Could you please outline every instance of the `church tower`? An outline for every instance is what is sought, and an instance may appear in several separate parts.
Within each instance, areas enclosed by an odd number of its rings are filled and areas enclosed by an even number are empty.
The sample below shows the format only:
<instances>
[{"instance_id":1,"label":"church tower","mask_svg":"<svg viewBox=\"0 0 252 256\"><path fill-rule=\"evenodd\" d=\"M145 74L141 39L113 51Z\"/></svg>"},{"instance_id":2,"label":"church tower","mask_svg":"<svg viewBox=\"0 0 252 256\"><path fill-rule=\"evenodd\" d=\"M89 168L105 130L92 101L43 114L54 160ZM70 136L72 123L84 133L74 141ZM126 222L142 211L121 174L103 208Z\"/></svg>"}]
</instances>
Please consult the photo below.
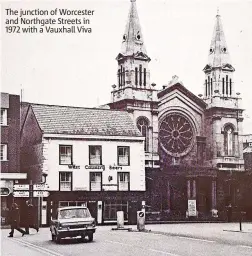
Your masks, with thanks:
<instances>
[{"instance_id":1,"label":"church tower","mask_svg":"<svg viewBox=\"0 0 252 256\"><path fill-rule=\"evenodd\" d=\"M158 113L157 90L155 88L155 84L150 82L150 76L149 63L151 60L147 53L144 41L136 6L136 0L130 0L130 8L127 23L124 33L122 34L121 49L116 58L118 64L117 73L117 83L112 86L111 99L110 108L115 109L127 110L131 114L132 118L142 134L145 138L145 163L151 167L159 165L158 160L159 158L157 153L158 149L158 121L157 117Z\"/></svg>"},{"instance_id":2,"label":"church tower","mask_svg":"<svg viewBox=\"0 0 252 256\"><path fill-rule=\"evenodd\" d=\"M207 104L207 108L205 114L205 119L206 147L206 155L208 164L219 169L219 175L223 175L225 182L223 183L229 186L223 193L225 194L225 203L236 204L237 191L239 191L238 182L234 180L235 175L245 170L244 169L242 133L242 123L243 119L242 115L243 111L241 104L241 100L239 93L235 93L233 73L234 74L235 70L231 63L230 56L230 52L226 42L220 15L217 13L215 26L208 54L208 62L203 70L205 74L204 93L203 99Z\"/></svg>"},{"instance_id":3,"label":"church tower","mask_svg":"<svg viewBox=\"0 0 252 256\"><path fill-rule=\"evenodd\" d=\"M208 56L208 62L203 70L205 74L204 91L204 96L205 102L212 106L222 106L229 105L234 107L236 101L232 100L235 98L234 84L233 79L233 74L235 70L231 63L229 49L226 42L222 24L220 15L218 13L216 16L216 21L210 46Z\"/></svg>"}]
</instances>

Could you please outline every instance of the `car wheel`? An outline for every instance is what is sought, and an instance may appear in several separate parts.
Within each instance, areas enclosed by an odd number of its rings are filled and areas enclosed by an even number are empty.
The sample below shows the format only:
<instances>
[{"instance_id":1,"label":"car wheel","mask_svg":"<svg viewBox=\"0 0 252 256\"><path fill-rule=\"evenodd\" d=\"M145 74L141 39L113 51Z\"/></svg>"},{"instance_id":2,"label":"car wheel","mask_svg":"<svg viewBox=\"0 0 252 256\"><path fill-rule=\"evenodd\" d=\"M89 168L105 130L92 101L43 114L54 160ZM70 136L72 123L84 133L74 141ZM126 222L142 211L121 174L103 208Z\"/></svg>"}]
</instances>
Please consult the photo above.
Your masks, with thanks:
<instances>
[{"instance_id":1,"label":"car wheel","mask_svg":"<svg viewBox=\"0 0 252 256\"><path fill-rule=\"evenodd\" d=\"M93 234L94 233L88 235L88 241L91 242L93 241Z\"/></svg>"}]
</instances>

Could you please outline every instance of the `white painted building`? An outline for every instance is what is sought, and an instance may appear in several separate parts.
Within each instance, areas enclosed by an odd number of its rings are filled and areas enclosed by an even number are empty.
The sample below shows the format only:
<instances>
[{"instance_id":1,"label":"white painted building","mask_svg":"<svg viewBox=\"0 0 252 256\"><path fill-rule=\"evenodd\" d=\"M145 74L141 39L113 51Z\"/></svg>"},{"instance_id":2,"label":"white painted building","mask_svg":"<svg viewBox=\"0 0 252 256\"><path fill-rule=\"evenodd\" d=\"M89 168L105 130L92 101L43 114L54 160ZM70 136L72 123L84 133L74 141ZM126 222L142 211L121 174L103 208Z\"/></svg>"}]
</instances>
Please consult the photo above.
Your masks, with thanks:
<instances>
[{"instance_id":1,"label":"white painted building","mask_svg":"<svg viewBox=\"0 0 252 256\"><path fill-rule=\"evenodd\" d=\"M125 212L125 221L129 220L131 215L134 220L137 210L141 209L145 191L145 164L144 139L127 112L102 109L93 109L33 104L25 104L22 110L26 112L26 119L23 124L21 140L24 149L28 154L30 159L34 160L42 173L47 174L46 182L49 186L50 196L43 203L44 211L47 211L47 217L43 221L47 225L57 207L86 204L99 223L110 221L116 221L116 213L119 209ZM30 163L29 171L32 171L32 163Z\"/></svg>"}]
</instances>

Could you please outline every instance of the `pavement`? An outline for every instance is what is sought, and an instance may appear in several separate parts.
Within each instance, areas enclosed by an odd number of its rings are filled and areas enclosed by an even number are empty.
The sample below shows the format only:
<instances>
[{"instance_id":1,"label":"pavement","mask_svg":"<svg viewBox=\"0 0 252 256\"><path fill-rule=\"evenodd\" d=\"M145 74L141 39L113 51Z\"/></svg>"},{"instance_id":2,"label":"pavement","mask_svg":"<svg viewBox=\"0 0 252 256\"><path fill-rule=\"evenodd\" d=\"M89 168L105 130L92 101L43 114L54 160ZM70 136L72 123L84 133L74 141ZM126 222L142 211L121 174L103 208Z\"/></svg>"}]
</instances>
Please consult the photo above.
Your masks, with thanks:
<instances>
[{"instance_id":1,"label":"pavement","mask_svg":"<svg viewBox=\"0 0 252 256\"><path fill-rule=\"evenodd\" d=\"M240 226L239 222L237 223L191 223L171 224L145 225L146 230L151 230L152 233L167 235L174 236L181 236L202 239L217 241L220 241L224 243L237 243L252 246L252 222L242 223L242 231L240 231Z\"/></svg>"}]
</instances>

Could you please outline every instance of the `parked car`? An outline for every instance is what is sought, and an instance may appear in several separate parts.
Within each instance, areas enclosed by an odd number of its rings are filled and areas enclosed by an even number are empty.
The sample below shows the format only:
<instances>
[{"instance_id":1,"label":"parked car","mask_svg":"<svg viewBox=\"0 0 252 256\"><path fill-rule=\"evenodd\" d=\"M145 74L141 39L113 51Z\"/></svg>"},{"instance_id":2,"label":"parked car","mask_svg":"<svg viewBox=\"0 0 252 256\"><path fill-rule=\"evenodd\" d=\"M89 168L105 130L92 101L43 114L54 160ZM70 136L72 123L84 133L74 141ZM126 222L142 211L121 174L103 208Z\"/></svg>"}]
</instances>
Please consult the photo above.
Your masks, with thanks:
<instances>
[{"instance_id":1,"label":"parked car","mask_svg":"<svg viewBox=\"0 0 252 256\"><path fill-rule=\"evenodd\" d=\"M95 233L96 229L95 219L92 217L88 208L83 206L75 207L65 207L57 209L56 218L51 221L50 229L53 242L59 243L62 238L70 237L71 238L80 236L84 240L87 236L89 241L93 241L93 234Z\"/></svg>"}]
</instances>

